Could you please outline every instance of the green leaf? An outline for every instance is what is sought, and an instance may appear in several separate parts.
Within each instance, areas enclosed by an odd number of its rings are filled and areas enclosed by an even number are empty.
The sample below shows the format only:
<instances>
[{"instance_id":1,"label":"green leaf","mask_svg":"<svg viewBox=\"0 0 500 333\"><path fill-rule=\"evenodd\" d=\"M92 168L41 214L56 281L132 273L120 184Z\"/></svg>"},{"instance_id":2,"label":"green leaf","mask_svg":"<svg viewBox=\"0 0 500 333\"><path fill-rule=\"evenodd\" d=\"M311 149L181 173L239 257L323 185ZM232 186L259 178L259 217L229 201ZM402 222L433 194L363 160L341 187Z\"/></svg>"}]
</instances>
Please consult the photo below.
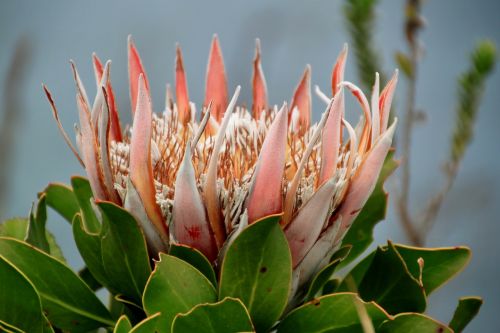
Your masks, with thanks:
<instances>
[{"instance_id":1,"label":"green leaf","mask_svg":"<svg viewBox=\"0 0 500 333\"><path fill-rule=\"evenodd\" d=\"M51 253L50 252L49 244L47 239L45 226L46 224L47 216L45 200L46 200L43 194L39 199L36 211L36 216L32 209L30 213L29 221L26 238L25 239L26 242L34 246L47 253Z\"/></svg>"},{"instance_id":2,"label":"green leaf","mask_svg":"<svg viewBox=\"0 0 500 333\"><path fill-rule=\"evenodd\" d=\"M334 333L338 332L347 333L351 332L356 333L363 331L362 325L358 311L357 305L363 306L371 319L373 326L377 327L381 323L390 317L380 306L373 302L366 303L361 301L357 295L353 293L338 293L320 297L297 308L289 313L278 326L277 333L306 333L316 333L325 332Z\"/></svg>"},{"instance_id":3,"label":"green leaf","mask_svg":"<svg viewBox=\"0 0 500 333\"><path fill-rule=\"evenodd\" d=\"M160 332L171 332L171 326L175 316L179 313L183 313L188 311L198 304L215 302L217 297L215 288L207 278L193 266L178 258L166 254L160 253L160 260L156 263L156 267L150 277L145 289L143 297L143 305L146 314L150 316L158 312L161 312L156 328Z\"/></svg>"},{"instance_id":4,"label":"green leaf","mask_svg":"<svg viewBox=\"0 0 500 333\"><path fill-rule=\"evenodd\" d=\"M464 329L469 323L477 314L479 310L482 305L483 301L480 297L464 297L459 299L459 302L449 326L456 333L461 333Z\"/></svg>"},{"instance_id":5,"label":"green leaf","mask_svg":"<svg viewBox=\"0 0 500 333\"><path fill-rule=\"evenodd\" d=\"M176 316L172 325L172 333L189 333L193 332L202 333L222 333L245 332L253 332L254 330L248 311L240 300L228 297L219 302L211 304L201 304L195 307L187 313Z\"/></svg>"},{"instance_id":6,"label":"green leaf","mask_svg":"<svg viewBox=\"0 0 500 333\"><path fill-rule=\"evenodd\" d=\"M461 271L468 263L471 256L470 249L466 247L432 248L420 248L396 244L394 246L405 262L408 269L415 278L419 279L420 269L417 260L422 257L424 263L422 273L422 280L427 296L436 289L445 283Z\"/></svg>"},{"instance_id":7,"label":"green leaf","mask_svg":"<svg viewBox=\"0 0 500 333\"><path fill-rule=\"evenodd\" d=\"M330 279L338 265L349 253L351 246L348 245L343 247L336 252L334 254L330 260L330 263L320 270L313 279L309 287L305 300L308 301L312 300L323 288Z\"/></svg>"},{"instance_id":8,"label":"green leaf","mask_svg":"<svg viewBox=\"0 0 500 333\"><path fill-rule=\"evenodd\" d=\"M0 238L0 255L10 262L30 280L35 287L41 299L43 309L51 323L64 330L75 332L84 332L99 327L114 326L108 311L86 284L68 267L56 259L27 244L14 239L6 238Z\"/></svg>"},{"instance_id":9,"label":"green leaf","mask_svg":"<svg viewBox=\"0 0 500 333\"><path fill-rule=\"evenodd\" d=\"M165 331L163 330L158 330L157 327L162 324L161 323L160 313L156 313L156 314L150 316L142 321L133 328L129 333L150 333L154 332L156 333Z\"/></svg>"},{"instance_id":10,"label":"green leaf","mask_svg":"<svg viewBox=\"0 0 500 333\"><path fill-rule=\"evenodd\" d=\"M120 294L127 296L137 304L141 304L141 300L143 291L151 272L145 239L134 217L124 209L110 202L101 202L97 204L102 213L103 221L105 225L101 239L101 253L103 266L108 279Z\"/></svg>"},{"instance_id":11,"label":"green leaf","mask_svg":"<svg viewBox=\"0 0 500 333\"><path fill-rule=\"evenodd\" d=\"M219 299L227 297L239 298L249 310L252 320L257 331L266 331L277 321L285 308L290 290L292 269L291 256L287 241L283 232L278 223L281 216L272 216L247 226L229 247L223 261L220 280Z\"/></svg>"},{"instance_id":12,"label":"green leaf","mask_svg":"<svg viewBox=\"0 0 500 333\"><path fill-rule=\"evenodd\" d=\"M339 268L346 266L364 252L373 241L373 230L376 224L384 219L386 215L388 196L383 187L385 181L398 166L398 162L392 158L394 154L391 150L387 156L377 182L374 190L358 216L354 221L352 225L346 234L342 242L342 246L352 244L352 248L348 256L340 263Z\"/></svg>"},{"instance_id":13,"label":"green leaf","mask_svg":"<svg viewBox=\"0 0 500 333\"><path fill-rule=\"evenodd\" d=\"M374 253L361 262L348 274L339 288L339 291L347 291L351 290L349 284L351 280L356 288L361 298L366 301L375 301L385 309L389 314L396 314L402 312L423 312L426 307L426 296L421 281L412 275L409 271L405 262L397 251L394 245L389 242L387 247L379 247Z\"/></svg>"},{"instance_id":14,"label":"green leaf","mask_svg":"<svg viewBox=\"0 0 500 333\"><path fill-rule=\"evenodd\" d=\"M393 320L389 320L385 322L381 325L377 331L379 333L432 333L436 332L443 333L452 333L453 331L445 325L427 316L421 314L413 313L403 313L395 316Z\"/></svg>"},{"instance_id":15,"label":"green leaf","mask_svg":"<svg viewBox=\"0 0 500 333\"><path fill-rule=\"evenodd\" d=\"M341 282L342 281L338 278L334 278L326 282L324 286L322 291L322 295L326 295L334 293L335 291L339 286Z\"/></svg>"},{"instance_id":16,"label":"green leaf","mask_svg":"<svg viewBox=\"0 0 500 333\"><path fill-rule=\"evenodd\" d=\"M4 237L8 237L16 239L23 241L26 237L29 223L27 218L15 218L4 221L0 226L0 236ZM57 244L54 236L50 232L46 231L46 237L48 241L50 251L50 255L59 260L66 263L66 261L60 248Z\"/></svg>"},{"instance_id":17,"label":"green leaf","mask_svg":"<svg viewBox=\"0 0 500 333\"><path fill-rule=\"evenodd\" d=\"M71 188L63 184L55 183L50 183L41 194L45 193L46 199L46 204L57 212L71 224L73 220L75 214L80 211L80 207L76 198Z\"/></svg>"},{"instance_id":18,"label":"green leaf","mask_svg":"<svg viewBox=\"0 0 500 333\"><path fill-rule=\"evenodd\" d=\"M93 276L99 283L111 290L114 294L116 291L110 284L106 273L104 267L102 259L101 238L99 234L86 232L80 213L75 216L72 226L74 239L78 249L87 267Z\"/></svg>"},{"instance_id":19,"label":"green leaf","mask_svg":"<svg viewBox=\"0 0 500 333\"><path fill-rule=\"evenodd\" d=\"M99 221L92 206L93 198L93 194L88 180L82 177L75 176L71 178L72 188L73 186L73 192L77 200L81 210L84 224L86 230L90 232L97 233L102 228Z\"/></svg>"},{"instance_id":20,"label":"green leaf","mask_svg":"<svg viewBox=\"0 0 500 333\"><path fill-rule=\"evenodd\" d=\"M122 315L117 322L113 331L113 333L130 333L128 332L132 329L132 325L127 317L128 316Z\"/></svg>"},{"instance_id":21,"label":"green leaf","mask_svg":"<svg viewBox=\"0 0 500 333\"><path fill-rule=\"evenodd\" d=\"M89 267L84 267L78 272L78 276L92 289L90 290L96 291L103 287L101 283L97 281L88 268Z\"/></svg>"},{"instance_id":22,"label":"green leaf","mask_svg":"<svg viewBox=\"0 0 500 333\"><path fill-rule=\"evenodd\" d=\"M181 244L171 244L169 254L185 261L193 266L197 269L204 275L205 275L214 286L217 287L217 282L215 273L212 266L209 261L201 252L194 248Z\"/></svg>"},{"instance_id":23,"label":"green leaf","mask_svg":"<svg viewBox=\"0 0 500 333\"><path fill-rule=\"evenodd\" d=\"M44 332L43 327L45 324L45 320L43 317L40 298L31 282L16 268L1 256L0 257L0 321L10 326L15 327L20 330L31 333Z\"/></svg>"}]
</instances>

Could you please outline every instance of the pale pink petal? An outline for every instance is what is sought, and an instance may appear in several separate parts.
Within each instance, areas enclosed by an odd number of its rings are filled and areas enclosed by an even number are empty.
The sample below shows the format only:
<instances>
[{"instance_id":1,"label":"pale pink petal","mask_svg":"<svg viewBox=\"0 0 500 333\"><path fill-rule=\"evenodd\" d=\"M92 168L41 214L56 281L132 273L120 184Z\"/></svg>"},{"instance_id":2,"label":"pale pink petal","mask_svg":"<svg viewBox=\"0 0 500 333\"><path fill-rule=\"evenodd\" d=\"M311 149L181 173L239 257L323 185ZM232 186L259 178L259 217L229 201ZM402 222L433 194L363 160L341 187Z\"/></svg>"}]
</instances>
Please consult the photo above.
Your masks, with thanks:
<instances>
[{"instance_id":1,"label":"pale pink petal","mask_svg":"<svg viewBox=\"0 0 500 333\"><path fill-rule=\"evenodd\" d=\"M81 151L81 154L92 190L95 199L102 200L107 200L103 177L99 162L100 158L99 153L96 135L91 122L91 117L89 108L83 97L80 93L77 93L76 98L79 111L79 118L81 127L80 136L80 142L79 147Z\"/></svg>"},{"instance_id":2,"label":"pale pink petal","mask_svg":"<svg viewBox=\"0 0 500 333\"><path fill-rule=\"evenodd\" d=\"M333 99L328 106L314 132L308 143L305 151L302 156L301 160L293 178L288 187L285 199L284 214L280 225L284 226L288 224L291 219L297 191L300 181L302 178L302 173L309 160L311 154L321 134L324 130L327 120L332 109Z\"/></svg>"},{"instance_id":3,"label":"pale pink petal","mask_svg":"<svg viewBox=\"0 0 500 333\"><path fill-rule=\"evenodd\" d=\"M374 85L372 89L371 104L372 118L371 141L372 146L380 134L380 121L379 98L379 86L380 84L379 73L376 73Z\"/></svg>"},{"instance_id":4,"label":"pale pink petal","mask_svg":"<svg viewBox=\"0 0 500 333\"><path fill-rule=\"evenodd\" d=\"M77 70L76 65L73 60L70 60L70 64L73 72L73 75L76 86L78 92L89 109L90 109L90 105L88 97L85 88Z\"/></svg>"},{"instance_id":5,"label":"pale pink petal","mask_svg":"<svg viewBox=\"0 0 500 333\"><path fill-rule=\"evenodd\" d=\"M298 275L298 279L297 284L299 288L307 282L322 268L328 263L332 255L338 248L340 242L335 242L339 231L341 222L340 219L333 220L329 227L321 233L318 239L295 269L296 275Z\"/></svg>"},{"instance_id":6,"label":"pale pink petal","mask_svg":"<svg viewBox=\"0 0 500 333\"><path fill-rule=\"evenodd\" d=\"M78 151L74 146L71 141L67 133L64 129L60 121L58 112L54 101L52 97L51 93L48 89L43 83L42 86L49 102L50 106L51 106L52 114L55 120L59 130L63 137L66 143L73 153L83 168L84 164L82 159Z\"/></svg>"},{"instance_id":7,"label":"pale pink petal","mask_svg":"<svg viewBox=\"0 0 500 333\"><path fill-rule=\"evenodd\" d=\"M219 122L222 120L225 109L226 110L228 98L228 93L226 76L222 53L217 35L214 35L211 46L207 68L206 79L206 84L204 105L205 107L212 101L213 105L211 109L212 114L212 118Z\"/></svg>"},{"instance_id":8,"label":"pale pink petal","mask_svg":"<svg viewBox=\"0 0 500 333\"><path fill-rule=\"evenodd\" d=\"M98 138L100 150L100 158L101 166L103 174L103 178L107 194L109 199L115 203L121 204L121 200L118 195L114 187L114 183L112 170L110 161L109 156L109 142L110 120L110 113L108 104L107 100L108 100L106 91L104 87L101 87L102 93L104 97L104 101L102 110L100 114L99 125L99 129Z\"/></svg>"},{"instance_id":9,"label":"pale pink petal","mask_svg":"<svg viewBox=\"0 0 500 333\"><path fill-rule=\"evenodd\" d=\"M275 117L269 129L265 138L256 164L248 197L246 201L246 207L248 211L248 219L249 223L253 223L259 219L271 215L281 213L283 205L283 178L285 162L285 154L287 142L288 114L288 110L285 104Z\"/></svg>"},{"instance_id":10,"label":"pale pink petal","mask_svg":"<svg viewBox=\"0 0 500 333\"><path fill-rule=\"evenodd\" d=\"M253 97L253 104L252 108L253 112L254 119L260 119L260 115L263 110L267 110L268 106L267 87L266 81L264 75L261 64L260 41L258 38L256 41L256 47L255 56L253 64L253 75L252 79Z\"/></svg>"},{"instance_id":11,"label":"pale pink petal","mask_svg":"<svg viewBox=\"0 0 500 333\"><path fill-rule=\"evenodd\" d=\"M292 263L294 268L299 264L317 240L323 228L325 222L330 212L330 204L336 189L336 183L332 178L319 188L307 202L301 208L298 213L285 230L285 234L289 244L292 256Z\"/></svg>"},{"instance_id":12,"label":"pale pink petal","mask_svg":"<svg viewBox=\"0 0 500 333\"><path fill-rule=\"evenodd\" d=\"M347 44L344 44L344 46L337 59L332 72L332 96L336 95L339 89L339 85L344 79L344 74L346 61L348 52L348 48Z\"/></svg>"},{"instance_id":13,"label":"pale pink petal","mask_svg":"<svg viewBox=\"0 0 500 333\"><path fill-rule=\"evenodd\" d=\"M122 133L119 116L115 98L114 93L111 82L110 77L108 76L106 88L107 95L107 99L110 113L110 130L109 134L110 140L120 142L123 140ZM104 70L102 63L96 54L94 52L93 57L94 68L96 83L97 87L99 87L102 77Z\"/></svg>"},{"instance_id":14,"label":"pale pink petal","mask_svg":"<svg viewBox=\"0 0 500 333\"><path fill-rule=\"evenodd\" d=\"M347 168L346 175L350 175L355 159L355 158L357 154L358 144L355 131L348 121L346 121L345 118L342 118L342 122L345 127L346 127L349 137L349 150L350 148L349 156L347 164Z\"/></svg>"},{"instance_id":15,"label":"pale pink petal","mask_svg":"<svg viewBox=\"0 0 500 333\"><path fill-rule=\"evenodd\" d=\"M142 200L133 184L129 178L127 178L126 189L126 196L124 202L124 208L133 214L139 223L147 241L148 248L151 255L154 259L158 258L160 252L167 252L168 250L169 239L164 238L150 220Z\"/></svg>"},{"instance_id":16,"label":"pale pink petal","mask_svg":"<svg viewBox=\"0 0 500 333\"><path fill-rule=\"evenodd\" d=\"M372 149L368 152L353 176L339 211L337 215L342 218L342 232L346 230L357 216L368 199L372 192L378 179L379 174L382 168L384 161L391 146L397 121L396 118L394 122L391 126L384 134L379 137Z\"/></svg>"},{"instance_id":17,"label":"pale pink petal","mask_svg":"<svg viewBox=\"0 0 500 333\"><path fill-rule=\"evenodd\" d=\"M311 67L307 65L303 75L298 85L297 86L291 101L290 108L293 112L296 106L300 113L299 122L299 134L302 135L308 130L310 126L312 106L311 105L311 92L310 79ZM289 117L288 122L292 121ZM288 116L291 117L291 114Z\"/></svg>"},{"instance_id":18,"label":"pale pink petal","mask_svg":"<svg viewBox=\"0 0 500 333\"><path fill-rule=\"evenodd\" d=\"M379 107L381 114L380 125L380 129L381 135L387 129L390 111L395 90L397 85L398 79L398 70L396 70L393 75L391 79L387 84L383 90L380 96L379 103Z\"/></svg>"},{"instance_id":19,"label":"pale pink petal","mask_svg":"<svg viewBox=\"0 0 500 333\"><path fill-rule=\"evenodd\" d=\"M217 169L219 154L225 135L228 124L240 93L241 87L238 85L225 113L222 122L218 131L213 150L210 159L206 177L205 187L203 193L209 219L215 238L218 248L221 248L226 238L226 232L224 223L221 217L221 211L217 191ZM213 119L211 117L207 119Z\"/></svg>"},{"instance_id":20,"label":"pale pink petal","mask_svg":"<svg viewBox=\"0 0 500 333\"><path fill-rule=\"evenodd\" d=\"M189 123L191 116L189 101L189 97L186 76L184 68L181 50L179 45L177 45L176 50L176 63L175 74L176 82L175 80L176 96L177 106L179 121L184 124Z\"/></svg>"},{"instance_id":21,"label":"pale pink petal","mask_svg":"<svg viewBox=\"0 0 500 333\"><path fill-rule=\"evenodd\" d=\"M151 157L152 114L152 106L144 77L141 73L139 77L137 103L134 116L130 147L130 178L139 195L149 218L164 239L168 239L168 227L164 222L159 208L156 202L154 181Z\"/></svg>"},{"instance_id":22,"label":"pale pink petal","mask_svg":"<svg viewBox=\"0 0 500 333\"><path fill-rule=\"evenodd\" d=\"M149 84L146 73L141 60L140 56L132 39L132 35L128 35L128 60L129 82L129 89L130 93L132 116L136 109L137 104L138 90L139 75L143 74L143 79L145 83L145 88L149 95Z\"/></svg>"},{"instance_id":23,"label":"pale pink petal","mask_svg":"<svg viewBox=\"0 0 500 333\"><path fill-rule=\"evenodd\" d=\"M345 107L343 87L341 87L337 92L334 97L333 103L331 105L328 118L324 129L322 133L321 145L321 164L318 185L320 186L334 175L337 167L340 146L342 139L342 131L341 120L343 116Z\"/></svg>"},{"instance_id":24,"label":"pale pink petal","mask_svg":"<svg viewBox=\"0 0 500 333\"><path fill-rule=\"evenodd\" d=\"M201 251L210 261L214 261L217 256L217 247L211 231L209 222L205 212L205 208L200 194L198 190L195 174L191 159L191 149L190 144L187 144L183 160L177 174L174 193L173 216L173 234L175 239L181 243L195 248Z\"/></svg>"},{"instance_id":25,"label":"pale pink petal","mask_svg":"<svg viewBox=\"0 0 500 333\"><path fill-rule=\"evenodd\" d=\"M99 131L98 126L99 126L98 122L103 108L104 100L104 96L103 92L102 87L107 87L109 75L111 61L108 60L105 65L103 73L101 80L97 88L97 91L91 111L91 119L96 135Z\"/></svg>"},{"instance_id":26,"label":"pale pink petal","mask_svg":"<svg viewBox=\"0 0 500 333\"><path fill-rule=\"evenodd\" d=\"M364 121L362 133L359 139L359 152L364 153L369 142L372 124L371 114L370 110L370 106L367 99L365 95L360 88L350 82L343 82L342 85L346 86L351 92L358 101L360 105L363 112L364 117Z\"/></svg>"}]
</instances>

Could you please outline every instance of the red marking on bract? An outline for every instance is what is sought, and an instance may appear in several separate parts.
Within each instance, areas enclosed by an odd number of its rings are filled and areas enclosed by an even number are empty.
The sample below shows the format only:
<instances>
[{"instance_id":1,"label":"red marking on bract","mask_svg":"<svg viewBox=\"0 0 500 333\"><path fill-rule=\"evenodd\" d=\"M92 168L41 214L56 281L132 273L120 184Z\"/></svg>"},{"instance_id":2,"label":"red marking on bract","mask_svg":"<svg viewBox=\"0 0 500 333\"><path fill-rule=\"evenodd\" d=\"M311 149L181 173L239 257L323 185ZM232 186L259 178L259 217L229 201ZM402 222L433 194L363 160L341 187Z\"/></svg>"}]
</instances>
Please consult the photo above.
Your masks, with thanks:
<instances>
[{"instance_id":1,"label":"red marking on bract","mask_svg":"<svg viewBox=\"0 0 500 333\"><path fill-rule=\"evenodd\" d=\"M201 230L200 227L195 225L196 226L185 227L185 229L189 235L193 240L197 240L199 239L201 234Z\"/></svg>"}]
</instances>

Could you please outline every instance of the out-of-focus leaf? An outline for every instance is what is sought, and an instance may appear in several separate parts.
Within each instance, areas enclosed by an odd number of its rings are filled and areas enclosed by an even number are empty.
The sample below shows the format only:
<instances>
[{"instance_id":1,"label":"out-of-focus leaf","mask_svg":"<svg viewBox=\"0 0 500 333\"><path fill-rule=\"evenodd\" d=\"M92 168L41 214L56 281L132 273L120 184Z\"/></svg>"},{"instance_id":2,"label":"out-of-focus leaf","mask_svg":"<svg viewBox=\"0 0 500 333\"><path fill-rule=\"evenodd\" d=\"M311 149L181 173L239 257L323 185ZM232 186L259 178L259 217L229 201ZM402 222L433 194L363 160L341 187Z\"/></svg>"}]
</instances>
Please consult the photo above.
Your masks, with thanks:
<instances>
[{"instance_id":1,"label":"out-of-focus leaf","mask_svg":"<svg viewBox=\"0 0 500 333\"><path fill-rule=\"evenodd\" d=\"M319 271L313 279L310 285L305 299L308 301L312 300L323 288L328 281L329 281L338 265L349 253L351 246L348 245L343 247L333 254L329 264Z\"/></svg>"},{"instance_id":2,"label":"out-of-focus leaf","mask_svg":"<svg viewBox=\"0 0 500 333\"><path fill-rule=\"evenodd\" d=\"M185 261L193 266L209 279L212 284L217 288L217 282L215 273L212 266L208 260L201 252L194 248L185 245L179 244L171 244L169 254Z\"/></svg>"},{"instance_id":3,"label":"out-of-focus leaf","mask_svg":"<svg viewBox=\"0 0 500 333\"><path fill-rule=\"evenodd\" d=\"M281 216L271 216L254 223L244 229L229 247L223 261L220 280L219 299L227 297L239 298L249 311L256 330L264 331L270 328L279 318L286 306L291 285L292 262L288 244L284 234L278 223Z\"/></svg>"},{"instance_id":4,"label":"out-of-focus leaf","mask_svg":"<svg viewBox=\"0 0 500 333\"><path fill-rule=\"evenodd\" d=\"M352 244L352 248L348 256L339 264L339 268L344 267L355 259L364 252L373 241L373 230L376 224L385 218L387 207L388 196L383 187L385 181L398 166L398 162L393 158L394 152L389 152L379 176L379 178L374 190L360 213L353 223L342 242L342 246Z\"/></svg>"},{"instance_id":5,"label":"out-of-focus leaf","mask_svg":"<svg viewBox=\"0 0 500 333\"><path fill-rule=\"evenodd\" d=\"M443 333L451 333L453 332L450 328L443 324L427 316L421 314L413 313L403 313L395 316L392 320L388 320L381 325L377 331L379 333L432 333L436 332Z\"/></svg>"},{"instance_id":6,"label":"out-of-focus leaf","mask_svg":"<svg viewBox=\"0 0 500 333\"><path fill-rule=\"evenodd\" d=\"M102 213L103 221L105 225L103 228L104 232L101 238L101 253L104 270L108 279L120 294L127 296L137 304L141 304L142 294L147 281L151 273L151 269L145 241L143 234L136 221L132 215L122 208L110 202L101 202L97 204Z\"/></svg>"},{"instance_id":7,"label":"out-of-focus leaf","mask_svg":"<svg viewBox=\"0 0 500 333\"><path fill-rule=\"evenodd\" d=\"M132 328L132 326L127 316L123 315L122 315L117 322L114 328L113 333L129 333Z\"/></svg>"},{"instance_id":8,"label":"out-of-focus leaf","mask_svg":"<svg viewBox=\"0 0 500 333\"><path fill-rule=\"evenodd\" d=\"M36 210L36 214L33 210L30 213L29 221L26 238L25 239L26 242L34 246L47 253L51 253L50 252L49 244L47 239L45 226L47 218L46 205L46 198L43 194L39 199Z\"/></svg>"},{"instance_id":9,"label":"out-of-focus leaf","mask_svg":"<svg viewBox=\"0 0 500 333\"><path fill-rule=\"evenodd\" d=\"M483 301L480 297L464 297L459 299L459 302L449 326L456 333L461 333L464 329L469 323L477 314L479 310L482 305Z\"/></svg>"},{"instance_id":10,"label":"out-of-focus leaf","mask_svg":"<svg viewBox=\"0 0 500 333\"><path fill-rule=\"evenodd\" d=\"M389 315L379 306L375 303L371 302L366 303L360 300L356 294L352 293L338 293L319 297L297 308L289 313L280 323L277 330L278 333L307 333L317 333L324 332L335 333L339 332L346 333L357 333L363 331L362 325L356 304L363 306L371 319L374 327L376 327L389 318Z\"/></svg>"},{"instance_id":11,"label":"out-of-focus leaf","mask_svg":"<svg viewBox=\"0 0 500 333\"><path fill-rule=\"evenodd\" d=\"M80 207L76 198L71 188L63 184L55 183L50 183L40 195L41 196L45 192L46 200L46 204L60 214L67 221L71 224L73 220L75 214L80 211Z\"/></svg>"},{"instance_id":12,"label":"out-of-focus leaf","mask_svg":"<svg viewBox=\"0 0 500 333\"><path fill-rule=\"evenodd\" d=\"M23 242L9 238L0 238L0 256L7 260L26 276L34 286L40 296L43 309L51 323L64 330L75 332L83 332L100 327L114 326L108 311L86 284L64 264L41 251Z\"/></svg>"},{"instance_id":13,"label":"out-of-focus leaf","mask_svg":"<svg viewBox=\"0 0 500 333\"><path fill-rule=\"evenodd\" d=\"M366 301L374 301L391 314L395 314L403 312L423 312L426 307L426 295L421 282L410 273L404 261L392 243L389 243L387 247L380 247L366 259L360 262L346 277L338 290L341 291L349 291L350 287L347 281L352 281L362 299Z\"/></svg>"},{"instance_id":14,"label":"out-of-focus leaf","mask_svg":"<svg viewBox=\"0 0 500 333\"><path fill-rule=\"evenodd\" d=\"M469 262L471 255L469 248L460 246L445 248L420 248L407 246L398 244L394 244L394 246L405 262L408 269L413 276L418 279L420 275L420 269L417 260L423 258L422 280L423 286L427 295L431 294L435 290L459 273Z\"/></svg>"},{"instance_id":15,"label":"out-of-focus leaf","mask_svg":"<svg viewBox=\"0 0 500 333\"><path fill-rule=\"evenodd\" d=\"M93 196L89 181L83 177L75 176L71 178L71 183L73 188L73 192L80 207L82 214L84 225L86 230L93 233L97 233L100 231L101 227L100 223L92 206Z\"/></svg>"},{"instance_id":16,"label":"out-of-focus leaf","mask_svg":"<svg viewBox=\"0 0 500 333\"><path fill-rule=\"evenodd\" d=\"M172 333L189 333L193 332L200 333L222 333L245 332L253 332L254 330L248 311L239 299L231 298L226 298L219 302L211 304L201 304L184 314L180 314L176 316L172 325Z\"/></svg>"},{"instance_id":17,"label":"out-of-focus leaf","mask_svg":"<svg viewBox=\"0 0 500 333\"><path fill-rule=\"evenodd\" d=\"M217 297L216 290L210 281L199 271L193 266L178 258L166 254L160 253L160 260L156 263L156 267L151 275L144 291L143 300L143 306L147 315L151 316L156 313L161 313L157 321L156 330L161 333L165 332L167 333L171 332L171 326L174 319L177 314L186 312L190 310L195 306L199 304L216 302Z\"/></svg>"},{"instance_id":18,"label":"out-of-focus leaf","mask_svg":"<svg viewBox=\"0 0 500 333\"><path fill-rule=\"evenodd\" d=\"M4 221L0 226L0 237L8 237L23 241L26 237L29 223L27 218L15 218ZM62 262L67 263L64 257L61 249L56 242L54 236L50 232L46 231L46 237L48 241L50 253L51 256L58 259Z\"/></svg>"},{"instance_id":19,"label":"out-of-focus leaf","mask_svg":"<svg viewBox=\"0 0 500 333\"><path fill-rule=\"evenodd\" d=\"M411 62L407 55L401 52L396 52L395 55L395 59L398 66L401 70L408 78L412 78L414 73L413 67Z\"/></svg>"},{"instance_id":20,"label":"out-of-focus leaf","mask_svg":"<svg viewBox=\"0 0 500 333\"><path fill-rule=\"evenodd\" d=\"M43 317L40 298L31 282L14 266L0 255L0 321L8 325L16 328L25 332L40 333L44 331L45 320Z\"/></svg>"},{"instance_id":21,"label":"out-of-focus leaf","mask_svg":"<svg viewBox=\"0 0 500 333\"><path fill-rule=\"evenodd\" d=\"M335 291L339 286L341 282L342 281L338 278L334 278L326 282L324 286L322 291L322 295L326 295L334 293Z\"/></svg>"}]
</instances>

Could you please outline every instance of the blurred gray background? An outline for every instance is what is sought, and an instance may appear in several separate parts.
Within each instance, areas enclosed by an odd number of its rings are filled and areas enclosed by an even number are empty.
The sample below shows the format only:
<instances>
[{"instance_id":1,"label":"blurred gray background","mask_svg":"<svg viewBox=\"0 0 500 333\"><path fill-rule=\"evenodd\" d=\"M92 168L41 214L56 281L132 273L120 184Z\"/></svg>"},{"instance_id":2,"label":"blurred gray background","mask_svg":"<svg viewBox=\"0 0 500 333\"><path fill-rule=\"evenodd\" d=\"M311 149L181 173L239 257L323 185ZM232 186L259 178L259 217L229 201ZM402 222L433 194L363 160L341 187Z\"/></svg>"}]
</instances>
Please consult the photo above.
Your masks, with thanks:
<instances>
[{"instance_id":1,"label":"blurred gray background","mask_svg":"<svg viewBox=\"0 0 500 333\"><path fill-rule=\"evenodd\" d=\"M22 101L11 157L0 156L0 163L10 163L11 169L7 184L9 197L1 217L26 215L38 192L52 181L68 182L71 175L84 173L58 133L40 85L45 82L54 94L63 125L71 133L76 118L75 92L68 60L75 59L90 95L94 94L95 88L90 55L95 50L102 59L113 59L112 78L124 124L130 121L128 90L126 36L132 33L150 78L154 105L163 107L165 83L173 81L174 46L177 41L182 44L191 100L198 102L203 100L205 67L212 34L218 33L221 41L231 89L240 83L243 88L241 102L251 103L250 81L255 37L262 38L263 64L271 101L278 104L289 99L305 65L311 63L313 71L313 83L328 91L332 65L344 42L349 40L342 14L342 1L180 1L49 1L17 1L0 2L0 91L4 91L9 64L17 41L24 35L30 44L30 61L24 79L16 89ZM456 183L445 203L427 245L434 246L469 245L473 251L473 260L460 276L430 297L429 313L447 323L451 317L458 298L465 295L484 296L485 303L479 315L468 328L468 332L497 332L500 325L500 262L497 255L500 232L500 161L498 144L500 139L500 73L498 69L488 82L476 127L475 138L465 157ZM429 25L421 35L426 52L422 60L418 85L418 107L428 113L427 122L417 126L413 142L412 179L412 200L414 208L421 207L442 183L441 165L447 155L456 94L456 76L468 66L468 54L479 38L490 37L500 46L500 3L495 0L468 1L444 0L425 1L423 13ZM393 52L405 48L402 26L404 1L383 0L377 8L378 19L375 34L376 46L383 56L386 73L394 69ZM78 269L82 264L72 240L69 226L54 214L50 214L49 228L56 235L70 264ZM376 243L381 244L390 239L399 242L406 242L391 207L388 219L376 228ZM346 78L358 82L352 54L348 61ZM405 82L401 79L396 98L398 107L404 105ZM323 110L323 103L314 97L313 102L315 121ZM393 176L388 188L397 186L397 178ZM359 113L352 107L347 113Z\"/></svg>"}]
</instances>

